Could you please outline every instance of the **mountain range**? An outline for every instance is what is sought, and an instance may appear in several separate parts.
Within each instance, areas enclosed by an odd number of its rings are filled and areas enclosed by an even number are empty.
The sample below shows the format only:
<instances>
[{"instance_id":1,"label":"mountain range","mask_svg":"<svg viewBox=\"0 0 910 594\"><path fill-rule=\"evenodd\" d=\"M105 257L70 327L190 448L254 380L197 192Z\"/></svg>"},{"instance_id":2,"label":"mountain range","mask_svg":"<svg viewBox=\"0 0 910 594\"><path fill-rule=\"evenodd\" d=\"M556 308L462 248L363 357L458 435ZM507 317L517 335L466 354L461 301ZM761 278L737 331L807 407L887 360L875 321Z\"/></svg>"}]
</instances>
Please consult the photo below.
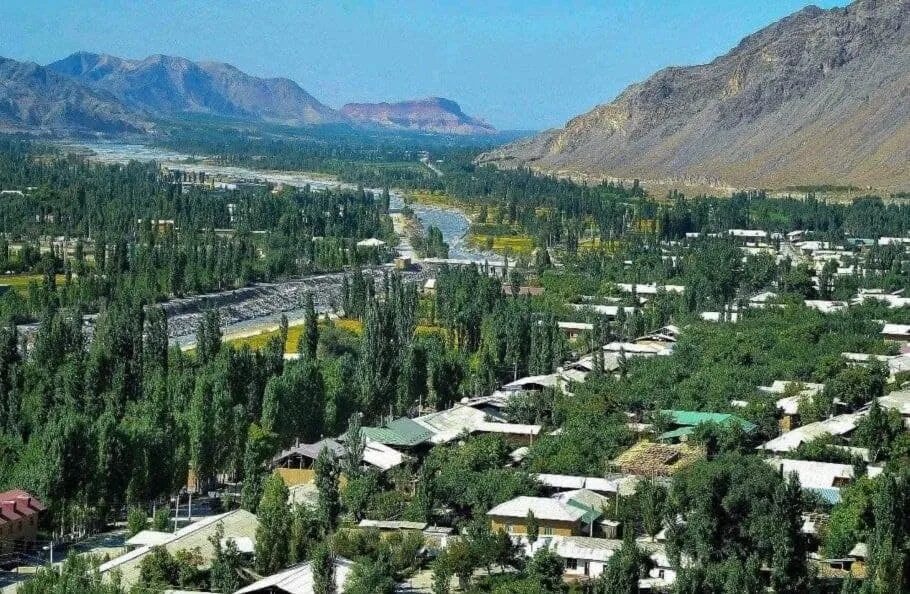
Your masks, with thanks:
<instances>
[{"instance_id":1,"label":"mountain range","mask_svg":"<svg viewBox=\"0 0 910 594\"><path fill-rule=\"evenodd\" d=\"M0 58L0 129L37 129L53 132L140 132L153 130L159 121L187 114L201 114L247 121L274 123L292 126L342 124L373 129L389 129L448 134L484 134L496 132L489 124L466 115L454 101L437 98L389 104L350 104L340 111L327 107L289 78L259 78L245 73L230 64L204 61L196 62L180 57L160 55L134 60L103 54L79 52L45 66Z\"/></svg>"},{"instance_id":2,"label":"mountain range","mask_svg":"<svg viewBox=\"0 0 910 594\"><path fill-rule=\"evenodd\" d=\"M627 87L617 98L569 121L564 128L551 130L482 155L478 161L505 167L528 166L536 170L582 178L636 178L653 183L773 188L824 184L908 188L910 184L910 0L859 0L846 7L823 10L812 5L747 37L728 53L705 65L665 68L644 81Z\"/></svg>"}]
</instances>

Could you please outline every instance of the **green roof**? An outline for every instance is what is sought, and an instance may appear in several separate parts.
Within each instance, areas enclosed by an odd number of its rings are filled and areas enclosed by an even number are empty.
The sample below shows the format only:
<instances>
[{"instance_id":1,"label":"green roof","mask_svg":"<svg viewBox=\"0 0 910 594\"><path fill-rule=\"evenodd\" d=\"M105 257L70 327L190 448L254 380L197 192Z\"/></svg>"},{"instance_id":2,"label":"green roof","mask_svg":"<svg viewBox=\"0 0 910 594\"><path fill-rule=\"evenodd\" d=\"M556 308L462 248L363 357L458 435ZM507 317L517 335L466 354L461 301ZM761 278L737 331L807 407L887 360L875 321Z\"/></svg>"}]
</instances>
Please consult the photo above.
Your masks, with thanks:
<instances>
[{"instance_id":1,"label":"green roof","mask_svg":"<svg viewBox=\"0 0 910 594\"><path fill-rule=\"evenodd\" d=\"M402 417L391 421L381 427L363 427L361 431L364 438L390 446L414 446L427 441L432 437L433 432L408 418Z\"/></svg>"},{"instance_id":2,"label":"green roof","mask_svg":"<svg viewBox=\"0 0 910 594\"><path fill-rule=\"evenodd\" d=\"M573 499L570 499L565 503L570 506L581 510L585 512L584 514L580 519L583 524L589 524L593 522L602 515L602 511L594 509L584 504Z\"/></svg>"},{"instance_id":3,"label":"green roof","mask_svg":"<svg viewBox=\"0 0 910 594\"><path fill-rule=\"evenodd\" d=\"M744 431L750 432L756 429L756 425L738 416L727 413L720 413L677 410L660 410L661 414L669 417L673 424L685 427L694 427L700 424L708 422L712 422L720 424L734 423L738 423Z\"/></svg>"}]
</instances>

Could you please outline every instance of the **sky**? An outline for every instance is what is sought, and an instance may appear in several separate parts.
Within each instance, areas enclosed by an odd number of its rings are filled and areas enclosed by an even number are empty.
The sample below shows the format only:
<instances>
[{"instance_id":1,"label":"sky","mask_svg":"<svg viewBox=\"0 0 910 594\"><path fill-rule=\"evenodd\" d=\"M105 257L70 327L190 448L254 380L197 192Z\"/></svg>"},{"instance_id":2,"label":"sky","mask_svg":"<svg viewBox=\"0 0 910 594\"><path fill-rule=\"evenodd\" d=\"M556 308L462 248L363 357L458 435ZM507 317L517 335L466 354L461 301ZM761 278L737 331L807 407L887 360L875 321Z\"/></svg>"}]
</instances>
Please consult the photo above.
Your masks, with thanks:
<instances>
[{"instance_id":1,"label":"sky","mask_svg":"<svg viewBox=\"0 0 910 594\"><path fill-rule=\"evenodd\" d=\"M466 113L481 117L503 130L537 130L562 125L570 118L612 99L627 86L666 66L705 63L732 48L743 37L807 5L806 0L638 0L564 1L524 0L451 0L319 1L161 0L4 0L0 2L0 56L45 64L81 50L138 58L153 54L179 55L195 60L226 61L255 76L283 76L293 79L322 102L336 108L348 102L391 101L432 96L446 97L459 102ZM815 3L823 8L846 4L845 0L820 0Z\"/></svg>"}]
</instances>

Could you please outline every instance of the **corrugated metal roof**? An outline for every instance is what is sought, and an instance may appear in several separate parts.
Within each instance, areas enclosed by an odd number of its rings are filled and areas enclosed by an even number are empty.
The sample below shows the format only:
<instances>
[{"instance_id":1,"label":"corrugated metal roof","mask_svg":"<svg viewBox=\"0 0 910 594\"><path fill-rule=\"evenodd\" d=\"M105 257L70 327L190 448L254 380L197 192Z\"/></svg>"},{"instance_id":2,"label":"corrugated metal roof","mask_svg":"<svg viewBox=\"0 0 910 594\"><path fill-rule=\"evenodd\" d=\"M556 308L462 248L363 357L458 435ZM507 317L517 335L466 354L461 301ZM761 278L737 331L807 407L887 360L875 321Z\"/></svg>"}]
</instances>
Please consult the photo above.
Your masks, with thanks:
<instances>
[{"instance_id":1,"label":"corrugated metal roof","mask_svg":"<svg viewBox=\"0 0 910 594\"><path fill-rule=\"evenodd\" d=\"M387 445L406 446L414 446L428 441L434 435L432 431L408 418L402 417L391 421L381 427L362 427L362 433L367 439Z\"/></svg>"}]
</instances>

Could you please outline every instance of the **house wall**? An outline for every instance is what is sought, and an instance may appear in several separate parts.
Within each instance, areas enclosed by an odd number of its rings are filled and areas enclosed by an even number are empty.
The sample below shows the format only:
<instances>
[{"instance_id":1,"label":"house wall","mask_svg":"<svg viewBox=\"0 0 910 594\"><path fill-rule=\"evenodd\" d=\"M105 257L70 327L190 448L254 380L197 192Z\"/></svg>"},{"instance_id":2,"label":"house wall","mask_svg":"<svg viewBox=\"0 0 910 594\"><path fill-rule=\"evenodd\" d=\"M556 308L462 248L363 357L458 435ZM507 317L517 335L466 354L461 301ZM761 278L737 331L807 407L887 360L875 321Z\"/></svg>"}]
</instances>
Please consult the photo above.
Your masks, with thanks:
<instances>
[{"instance_id":1,"label":"house wall","mask_svg":"<svg viewBox=\"0 0 910 594\"><path fill-rule=\"evenodd\" d=\"M0 552L8 552L14 549L21 549L22 541L32 542L36 539L37 533L38 514L36 513L27 517L23 517L17 520L11 521L7 521L0 526Z\"/></svg>"},{"instance_id":2,"label":"house wall","mask_svg":"<svg viewBox=\"0 0 910 594\"><path fill-rule=\"evenodd\" d=\"M583 559L563 559L566 564L564 575L571 578L596 578L602 574L605 568L605 563L601 561L587 561ZM585 565L587 562L587 573L585 573Z\"/></svg>"},{"instance_id":3,"label":"house wall","mask_svg":"<svg viewBox=\"0 0 910 594\"><path fill-rule=\"evenodd\" d=\"M567 536L580 535L580 522L559 522L539 519L539 536ZM491 518L491 530L495 532L502 530L510 534L517 535L523 535L527 534L526 518L513 518L495 516Z\"/></svg>"}]
</instances>

